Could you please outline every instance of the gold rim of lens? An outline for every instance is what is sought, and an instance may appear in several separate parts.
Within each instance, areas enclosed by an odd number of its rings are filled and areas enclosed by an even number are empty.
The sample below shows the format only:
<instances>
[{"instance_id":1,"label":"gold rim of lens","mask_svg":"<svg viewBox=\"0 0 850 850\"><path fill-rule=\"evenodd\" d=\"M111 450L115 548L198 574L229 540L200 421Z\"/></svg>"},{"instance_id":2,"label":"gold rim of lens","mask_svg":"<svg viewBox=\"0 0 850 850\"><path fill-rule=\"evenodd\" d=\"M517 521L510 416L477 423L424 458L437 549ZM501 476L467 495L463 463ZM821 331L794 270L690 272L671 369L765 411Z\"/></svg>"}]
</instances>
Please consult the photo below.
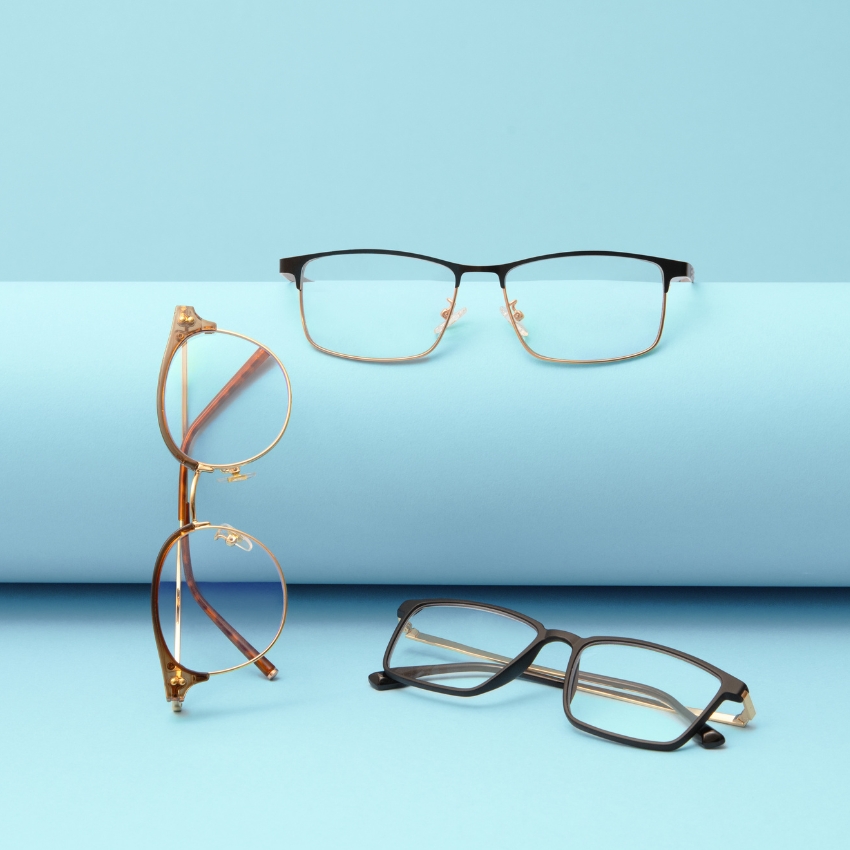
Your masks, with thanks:
<instances>
[{"instance_id":1,"label":"gold rim of lens","mask_svg":"<svg viewBox=\"0 0 850 850\"><path fill-rule=\"evenodd\" d=\"M284 627L288 609L288 592L284 574L278 561L270 549L255 537L239 529L218 524L198 523L180 530L157 564L154 579L155 605L159 612L159 590L163 568L174 548L178 543L196 531L207 529L224 529L237 532L260 546L271 559L278 573L283 593L283 608L280 623L272 641L254 657L234 666L213 671L197 671L176 660L162 632L161 624L157 618L154 623L169 660L178 668L195 672L202 672L209 676L218 675L236 670L254 663L268 654L277 642Z\"/></svg>"},{"instance_id":2,"label":"gold rim of lens","mask_svg":"<svg viewBox=\"0 0 850 850\"><path fill-rule=\"evenodd\" d=\"M433 345L425 351L421 353L404 357L394 358L377 358L352 355L339 352L323 347L314 341L308 329L304 309L304 287L302 283L299 288L299 305L302 325L306 338L313 347L326 354L344 359L363 362L389 363L410 361L423 358L432 352L443 338L449 326L447 319L442 330ZM459 287L455 284L449 309L450 313L454 311Z\"/></svg>"},{"instance_id":3,"label":"gold rim of lens","mask_svg":"<svg viewBox=\"0 0 850 850\"><path fill-rule=\"evenodd\" d=\"M660 322L656 336L651 345L637 352L612 358L594 359L571 359L550 357L537 353L524 340L513 314L507 289L507 278L505 285L501 287L509 320L520 343L530 355L542 361L578 365L586 365L618 362L639 357L651 351L659 344L663 331L665 321L667 292L664 288L663 273L659 266L662 277L662 298ZM317 350L329 355L344 359L362 362L389 363L410 361L420 359L432 353L444 336L449 326L447 321L433 345L423 352L399 358L379 358L359 356L336 351L319 345L311 336L306 319L304 305L304 285L299 286L299 306L302 328L309 343ZM456 283L452 297L449 316L455 310L459 287Z\"/></svg>"},{"instance_id":4,"label":"gold rim of lens","mask_svg":"<svg viewBox=\"0 0 850 850\"><path fill-rule=\"evenodd\" d=\"M163 359L157 390L157 411L161 434L168 448L178 461L192 469L202 465L210 469L222 470L249 464L263 456L273 449L281 439L289 424L292 406L292 392L290 379L287 370L281 361L271 349L248 336L216 327L210 331L199 328L186 333L184 337L174 345L170 344ZM283 373L287 390L287 409L284 423L273 442L262 451L245 460L221 464L211 464L197 460L184 453L172 439L165 411L165 388L169 370L174 358L193 337L202 333L211 334L218 333L242 339L267 352Z\"/></svg>"},{"instance_id":5,"label":"gold rim of lens","mask_svg":"<svg viewBox=\"0 0 850 850\"><path fill-rule=\"evenodd\" d=\"M588 364L598 364L618 362L638 357L654 349L658 344L662 335L666 313L666 293L662 279L662 293L661 316L657 334L651 345L644 349L635 353L612 358L582 360L566 359L549 357L536 352L526 343L518 327L511 308L507 287L507 280L502 290L508 317L518 339L527 352L534 357L543 361L579 365Z\"/></svg>"}]
</instances>

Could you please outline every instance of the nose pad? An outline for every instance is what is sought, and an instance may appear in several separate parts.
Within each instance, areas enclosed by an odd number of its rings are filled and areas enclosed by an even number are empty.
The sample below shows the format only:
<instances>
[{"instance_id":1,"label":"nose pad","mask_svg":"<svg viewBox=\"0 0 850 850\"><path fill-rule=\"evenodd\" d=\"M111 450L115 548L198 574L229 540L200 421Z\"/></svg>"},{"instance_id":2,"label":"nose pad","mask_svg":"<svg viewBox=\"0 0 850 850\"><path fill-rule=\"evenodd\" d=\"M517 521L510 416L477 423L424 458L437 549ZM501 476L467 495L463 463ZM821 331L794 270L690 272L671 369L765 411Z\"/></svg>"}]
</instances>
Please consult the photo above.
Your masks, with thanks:
<instances>
[{"instance_id":1,"label":"nose pad","mask_svg":"<svg viewBox=\"0 0 850 850\"><path fill-rule=\"evenodd\" d=\"M467 308L460 308L452 312L452 303L453 299L447 298L446 300L449 304L449 308L443 310L440 314L444 321L437 326L434 330L435 335L440 335L443 331L443 329L449 327L462 318L467 312Z\"/></svg>"},{"instance_id":2,"label":"nose pad","mask_svg":"<svg viewBox=\"0 0 850 850\"><path fill-rule=\"evenodd\" d=\"M224 528L230 530L225 532L223 529L218 529L213 540L223 540L228 547L236 547L244 551L249 552L253 547L253 543L227 524L222 524Z\"/></svg>"},{"instance_id":3,"label":"nose pad","mask_svg":"<svg viewBox=\"0 0 850 850\"><path fill-rule=\"evenodd\" d=\"M221 469L228 474L217 478L217 482L232 483L247 480L255 476L257 473L242 473L239 467Z\"/></svg>"},{"instance_id":4,"label":"nose pad","mask_svg":"<svg viewBox=\"0 0 850 850\"><path fill-rule=\"evenodd\" d=\"M500 311L503 316L509 323L514 324L522 337L528 336L528 331L520 321L526 317L516 306L518 300L516 299L509 303L510 311L505 307L501 305ZM511 317L513 317L513 322Z\"/></svg>"}]
</instances>

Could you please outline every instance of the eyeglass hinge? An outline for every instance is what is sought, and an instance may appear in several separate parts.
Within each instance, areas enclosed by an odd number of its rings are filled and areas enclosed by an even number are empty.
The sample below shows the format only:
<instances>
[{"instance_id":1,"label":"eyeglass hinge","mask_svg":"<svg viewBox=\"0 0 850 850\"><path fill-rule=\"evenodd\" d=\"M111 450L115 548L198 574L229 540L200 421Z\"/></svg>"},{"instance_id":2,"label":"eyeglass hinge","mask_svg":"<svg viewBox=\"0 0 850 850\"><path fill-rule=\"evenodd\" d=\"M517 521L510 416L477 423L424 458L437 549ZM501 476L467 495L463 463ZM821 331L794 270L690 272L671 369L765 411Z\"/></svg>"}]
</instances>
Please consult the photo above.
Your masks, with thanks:
<instances>
[{"instance_id":1,"label":"eyeglass hinge","mask_svg":"<svg viewBox=\"0 0 850 850\"><path fill-rule=\"evenodd\" d=\"M167 698L172 705L172 709L178 712L182 710L182 706L187 690L195 684L209 680L209 675L205 673L194 673L181 669L179 665L170 660L166 665L166 675L165 675Z\"/></svg>"}]
</instances>

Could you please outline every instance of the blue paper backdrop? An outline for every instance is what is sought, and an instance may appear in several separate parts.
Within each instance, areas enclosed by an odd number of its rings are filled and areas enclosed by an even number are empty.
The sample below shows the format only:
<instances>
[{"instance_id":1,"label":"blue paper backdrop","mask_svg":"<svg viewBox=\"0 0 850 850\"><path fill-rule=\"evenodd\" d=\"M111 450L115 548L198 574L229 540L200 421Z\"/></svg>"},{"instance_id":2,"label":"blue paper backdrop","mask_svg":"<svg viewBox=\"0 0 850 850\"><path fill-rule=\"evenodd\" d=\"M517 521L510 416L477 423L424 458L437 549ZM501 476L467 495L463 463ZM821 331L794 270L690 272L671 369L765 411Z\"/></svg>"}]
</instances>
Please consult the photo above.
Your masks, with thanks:
<instances>
[{"instance_id":1,"label":"blue paper backdrop","mask_svg":"<svg viewBox=\"0 0 850 850\"><path fill-rule=\"evenodd\" d=\"M225 327L255 335L276 349L291 369L296 395L291 432L242 490L204 481L200 510L211 518L241 524L274 546L295 581L762 583L847 583L848 321L848 150L846 3L732 3L147 3L6 4L0 10L0 277L8 281L71 280L80 284L9 283L3 287L2 381L3 515L12 530L0 551L0 577L7 580L145 580L157 547L174 523L175 470L155 428L153 397L159 360L174 303L188 302ZM495 262L551 250L606 246L691 260L702 283L674 289L664 344L652 357L610 368L568 369L544 366L524 354L500 316L493 282L465 282L462 301L471 311L433 359L403 369L346 364L312 352L300 333L294 296L275 274L281 254L357 245L407 248L469 262ZM242 282L173 284L174 279Z\"/></svg>"},{"instance_id":2,"label":"blue paper backdrop","mask_svg":"<svg viewBox=\"0 0 850 850\"><path fill-rule=\"evenodd\" d=\"M178 283L0 284L5 329L0 341L1 443L5 460L0 580L146 581L159 546L175 526L177 466L159 435L154 411L157 375L175 304L188 303L219 326L254 336L277 352L289 369L293 387L292 424L278 447L253 465L257 478L230 485L205 475L198 497L199 518L233 524L262 539L278 554L290 581L554 584L848 584L850 428L850 287L845 284L681 283L671 287L667 325L660 346L648 356L608 366L572 367L541 363L527 354L498 310L503 298L495 280L464 281L458 302L469 309L431 357L404 366L349 362L314 351L301 332L295 287L281 279L278 283Z\"/></svg>"},{"instance_id":3,"label":"blue paper backdrop","mask_svg":"<svg viewBox=\"0 0 850 850\"><path fill-rule=\"evenodd\" d=\"M290 617L272 656L282 672L271 684L251 667L192 688L180 716L168 709L151 633L147 586L1 587L0 597L0 676L15 683L22 657L50 659L51 673L39 686L39 699L0 701L0 722L7 730L0 773L5 781L2 831L6 847L150 850L175 831L173 810L186 813L180 824L182 846L204 848L263 847L431 850L436 847L490 850L562 847L713 850L731 846L777 850L844 847L849 824L847 748L840 734L850 693L850 680L840 674L850 650L850 594L846 591L799 591L486 588L293 588ZM718 726L728 741L722 750L705 751L693 743L668 756L610 744L574 729L564 717L561 691L519 680L483 696L463 700L411 689L380 693L370 689L365 677L378 668L403 599L446 593L520 609L551 627L592 634L634 635L689 651L744 679L751 689L758 716L745 730ZM795 685L812 689L819 722L802 722ZM538 660L555 668L568 660L564 645L549 645ZM250 796L250 811L243 807L237 788Z\"/></svg>"},{"instance_id":4,"label":"blue paper backdrop","mask_svg":"<svg viewBox=\"0 0 850 850\"><path fill-rule=\"evenodd\" d=\"M0 278L8 280L271 280L278 256L339 247L395 247L481 264L559 250L607 248L686 258L712 280L848 280L849 111L845 108L850 59L846 45L850 8L846 2L605 2L517 2L438 0L411 2L116 2L29 2L0 7Z\"/></svg>"}]
</instances>

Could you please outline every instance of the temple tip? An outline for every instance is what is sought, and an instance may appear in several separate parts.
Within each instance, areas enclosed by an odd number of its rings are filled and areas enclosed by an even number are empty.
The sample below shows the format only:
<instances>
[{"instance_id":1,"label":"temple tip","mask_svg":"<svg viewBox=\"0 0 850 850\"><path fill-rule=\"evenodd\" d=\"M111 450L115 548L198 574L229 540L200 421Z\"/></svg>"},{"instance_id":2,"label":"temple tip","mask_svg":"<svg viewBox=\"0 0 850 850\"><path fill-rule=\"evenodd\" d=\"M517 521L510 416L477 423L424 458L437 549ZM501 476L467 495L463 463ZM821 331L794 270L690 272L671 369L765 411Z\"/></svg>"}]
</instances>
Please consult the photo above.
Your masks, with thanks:
<instances>
[{"instance_id":1,"label":"temple tip","mask_svg":"<svg viewBox=\"0 0 850 850\"><path fill-rule=\"evenodd\" d=\"M368 677L368 681L373 688L380 691L404 687L404 685L390 678L387 674L381 671L371 673Z\"/></svg>"},{"instance_id":2,"label":"temple tip","mask_svg":"<svg viewBox=\"0 0 850 850\"><path fill-rule=\"evenodd\" d=\"M695 734L696 739L703 747L709 749L719 747L726 743L723 735L711 727L705 726Z\"/></svg>"}]
</instances>

